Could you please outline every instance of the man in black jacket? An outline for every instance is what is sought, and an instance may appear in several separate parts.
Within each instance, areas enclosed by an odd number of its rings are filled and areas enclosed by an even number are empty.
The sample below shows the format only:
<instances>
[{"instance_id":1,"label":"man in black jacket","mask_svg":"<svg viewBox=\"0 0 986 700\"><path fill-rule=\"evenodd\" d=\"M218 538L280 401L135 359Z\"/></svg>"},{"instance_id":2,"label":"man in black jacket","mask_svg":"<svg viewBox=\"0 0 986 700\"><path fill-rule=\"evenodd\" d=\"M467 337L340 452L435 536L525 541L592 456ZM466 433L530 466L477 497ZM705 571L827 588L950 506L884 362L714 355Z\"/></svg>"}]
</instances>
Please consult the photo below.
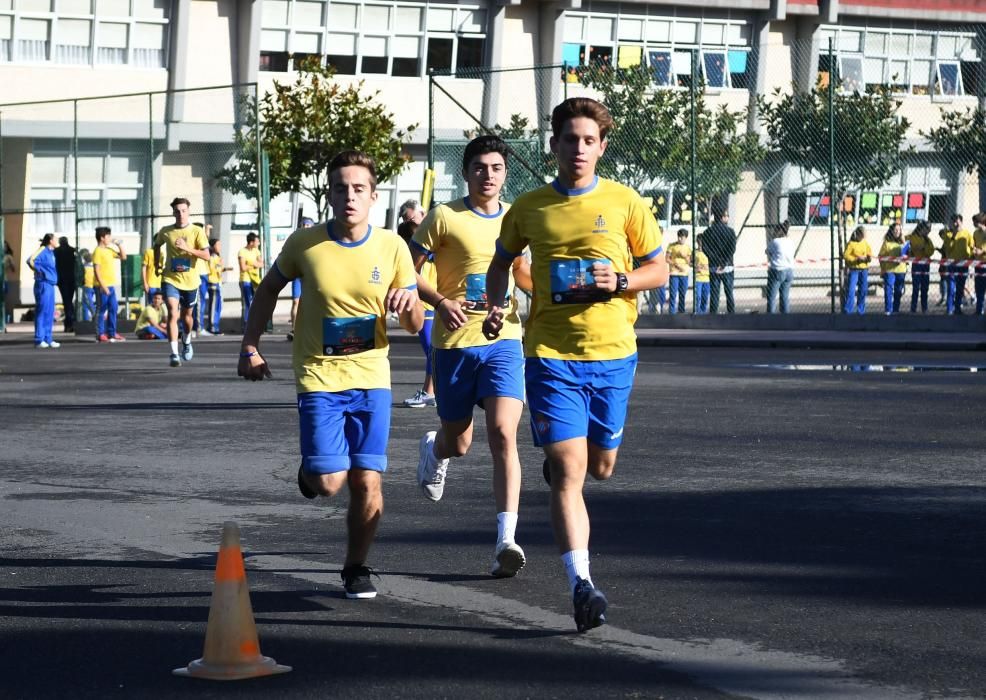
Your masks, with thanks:
<instances>
[{"instance_id":1,"label":"man in black jacket","mask_svg":"<svg viewBox=\"0 0 986 700\"><path fill-rule=\"evenodd\" d=\"M77 287L76 278L76 249L70 246L68 238L63 236L59 238L59 246L54 251L58 281L58 286L63 303L64 325L64 332L73 332L75 319L75 299Z\"/></svg>"},{"instance_id":2,"label":"man in black jacket","mask_svg":"<svg viewBox=\"0 0 986 700\"><path fill-rule=\"evenodd\" d=\"M733 295L734 275L733 259L736 247L736 233L728 224L729 216L727 211L718 211L714 213L715 221L703 234L703 249L709 258L710 278L710 314L718 313L720 287L724 288L726 299L727 313L735 313L734 293Z\"/></svg>"}]
</instances>

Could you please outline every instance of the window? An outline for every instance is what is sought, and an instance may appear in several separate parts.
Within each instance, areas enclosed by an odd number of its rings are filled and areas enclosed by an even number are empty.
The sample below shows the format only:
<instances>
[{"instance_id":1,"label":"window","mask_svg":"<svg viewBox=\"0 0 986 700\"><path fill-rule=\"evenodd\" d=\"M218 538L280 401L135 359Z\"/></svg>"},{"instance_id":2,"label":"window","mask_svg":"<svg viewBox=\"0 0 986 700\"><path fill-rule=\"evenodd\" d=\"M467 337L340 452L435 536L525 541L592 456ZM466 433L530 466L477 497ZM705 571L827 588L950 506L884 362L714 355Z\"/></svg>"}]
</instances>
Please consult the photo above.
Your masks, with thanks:
<instances>
[{"instance_id":1,"label":"window","mask_svg":"<svg viewBox=\"0 0 986 700\"><path fill-rule=\"evenodd\" d=\"M707 86L715 88L722 88L729 87L729 78L726 63L726 53L721 51L707 51L702 53L702 67L704 80Z\"/></svg>"},{"instance_id":2,"label":"window","mask_svg":"<svg viewBox=\"0 0 986 700\"><path fill-rule=\"evenodd\" d=\"M131 65L150 68L166 68L169 0L20 0L14 3L0 2L0 62L35 63L41 62L65 65Z\"/></svg>"},{"instance_id":3,"label":"window","mask_svg":"<svg viewBox=\"0 0 986 700\"><path fill-rule=\"evenodd\" d=\"M975 93L977 82L975 78L980 60L975 48L974 33L921 31L908 28L884 27L862 28L830 25L822 28L818 69L819 86L826 87L831 73L828 56L829 40L833 45L838 69L836 78L839 88L846 91L871 92L880 89L890 89L894 94L935 95L952 96Z\"/></svg>"},{"instance_id":4,"label":"window","mask_svg":"<svg viewBox=\"0 0 986 700\"><path fill-rule=\"evenodd\" d=\"M39 142L32 156L30 192L30 208L41 211L31 215L33 226L38 230L69 234L75 231L73 208L77 207L84 230L91 230L98 225L110 226L115 233L138 232L137 217L142 214L141 199L146 158L134 149L112 142L79 142L80 151L77 163L70 154L70 147L66 142ZM79 190L74 190L77 179Z\"/></svg>"},{"instance_id":5,"label":"window","mask_svg":"<svg viewBox=\"0 0 986 700\"><path fill-rule=\"evenodd\" d=\"M341 75L387 75L399 77L420 77L428 70L452 72L484 66L486 23L486 9L476 6L403 2L373 1L326 2L322 0L266 0L263 4L260 70L285 71L298 68L304 57L319 55Z\"/></svg>"},{"instance_id":6,"label":"window","mask_svg":"<svg viewBox=\"0 0 986 700\"><path fill-rule=\"evenodd\" d=\"M962 90L961 75L958 62L954 61L936 61L936 68L935 94L940 95L953 96L963 94Z\"/></svg>"},{"instance_id":7,"label":"window","mask_svg":"<svg viewBox=\"0 0 986 700\"><path fill-rule=\"evenodd\" d=\"M748 88L752 83L750 52L750 27L745 21L713 18L681 18L673 16L647 14L659 10L635 5L614 5L612 11L566 11L563 26L562 62L569 66L612 65L624 69L644 64L652 71L655 85L686 87L691 83L691 52L698 52L696 69L708 86L720 88ZM577 78L577 71L570 71L567 79Z\"/></svg>"}]
</instances>

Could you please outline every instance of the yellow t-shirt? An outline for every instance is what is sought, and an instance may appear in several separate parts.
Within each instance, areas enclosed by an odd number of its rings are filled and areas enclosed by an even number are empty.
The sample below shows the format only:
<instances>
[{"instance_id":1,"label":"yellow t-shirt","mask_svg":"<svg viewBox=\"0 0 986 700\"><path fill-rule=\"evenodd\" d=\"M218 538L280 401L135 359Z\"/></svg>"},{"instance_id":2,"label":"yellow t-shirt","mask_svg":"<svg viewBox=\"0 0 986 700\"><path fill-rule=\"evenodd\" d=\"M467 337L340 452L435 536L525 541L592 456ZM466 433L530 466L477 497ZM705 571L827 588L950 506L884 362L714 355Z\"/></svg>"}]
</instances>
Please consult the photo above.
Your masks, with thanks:
<instances>
[{"instance_id":1,"label":"yellow t-shirt","mask_svg":"<svg viewBox=\"0 0 986 700\"><path fill-rule=\"evenodd\" d=\"M88 288L93 288L95 283L93 263L89 262L84 264L83 269L83 287Z\"/></svg>"},{"instance_id":2,"label":"yellow t-shirt","mask_svg":"<svg viewBox=\"0 0 986 700\"><path fill-rule=\"evenodd\" d=\"M151 305L146 305L142 310L135 326L135 330L139 331L147 326L152 326L157 327L161 320L164 307L162 306L160 311L156 309Z\"/></svg>"},{"instance_id":3,"label":"yellow t-shirt","mask_svg":"<svg viewBox=\"0 0 986 700\"><path fill-rule=\"evenodd\" d=\"M859 260L863 257L872 257L872 250L868 242L864 240L862 241L850 241L847 245L843 257L845 262L850 269L866 269L869 265L869 261Z\"/></svg>"},{"instance_id":4,"label":"yellow t-shirt","mask_svg":"<svg viewBox=\"0 0 986 700\"><path fill-rule=\"evenodd\" d=\"M208 263L209 267L208 276L208 282L211 284L220 284L222 281L223 269L224 265L221 256L214 254L212 254Z\"/></svg>"},{"instance_id":5,"label":"yellow t-shirt","mask_svg":"<svg viewBox=\"0 0 986 700\"><path fill-rule=\"evenodd\" d=\"M534 291L531 311L525 327L525 352L526 356L572 360L607 360L624 358L636 353L636 338L633 326L637 318L636 293L613 295L583 288L592 279L586 269L595 261L609 261L615 271L626 273L632 271L632 256L640 260L650 260L662 252L662 238L660 228L652 213L636 192L614 181L597 178L590 187L566 192L557 181L521 196L506 215L497 245L497 254L514 258L529 244L532 258L531 268Z\"/></svg>"},{"instance_id":6,"label":"yellow t-shirt","mask_svg":"<svg viewBox=\"0 0 986 700\"><path fill-rule=\"evenodd\" d=\"M954 233L952 238L948 247L948 257L955 260L968 260L972 258L973 236L968 230L963 229Z\"/></svg>"},{"instance_id":7,"label":"yellow t-shirt","mask_svg":"<svg viewBox=\"0 0 986 700\"><path fill-rule=\"evenodd\" d=\"M903 242L884 240L879 253L879 257L902 257ZM907 269L907 262L881 261L880 264L881 272L886 273L904 273Z\"/></svg>"},{"instance_id":8,"label":"yellow t-shirt","mask_svg":"<svg viewBox=\"0 0 986 700\"><path fill-rule=\"evenodd\" d=\"M398 236L387 230L370 227L365 237L354 243L336 241L327 230L331 222L296 230L287 240L274 266L287 279L301 278L303 290L296 319L293 346L293 364L298 392L337 392L353 389L390 388L385 298L390 288L416 288L415 273L408 248Z\"/></svg>"},{"instance_id":9,"label":"yellow t-shirt","mask_svg":"<svg viewBox=\"0 0 986 700\"><path fill-rule=\"evenodd\" d=\"M935 252L935 248L930 239L925 236L916 235L912 233L907 239L910 246L909 256L913 258L926 259L930 259Z\"/></svg>"},{"instance_id":10,"label":"yellow t-shirt","mask_svg":"<svg viewBox=\"0 0 986 700\"><path fill-rule=\"evenodd\" d=\"M457 331L449 331L442 322L433 325L432 346L443 349L485 346L497 341L487 339L482 332L482 325L487 313L486 291L486 274L495 251L496 244L508 205L502 204L498 214L484 215L469 207L466 200L462 199L433 208L414 234L412 241L416 248L433 255L437 276L437 291L444 297L476 302L477 306L466 311L469 321ZM508 292L504 325L498 339L521 339L521 329L511 275Z\"/></svg>"},{"instance_id":11,"label":"yellow t-shirt","mask_svg":"<svg viewBox=\"0 0 986 700\"><path fill-rule=\"evenodd\" d=\"M262 254L259 246L252 249L245 247L241 249L238 254L238 260L243 260L254 263L257 265L262 265ZM240 270L239 281L242 283L251 282L258 286L261 281L260 267L256 267L248 266L246 271Z\"/></svg>"},{"instance_id":12,"label":"yellow t-shirt","mask_svg":"<svg viewBox=\"0 0 986 700\"><path fill-rule=\"evenodd\" d=\"M978 260L986 260L986 229L979 229L977 228L973 235L973 242L975 247L983 251L977 255L973 256Z\"/></svg>"},{"instance_id":13,"label":"yellow t-shirt","mask_svg":"<svg viewBox=\"0 0 986 700\"><path fill-rule=\"evenodd\" d=\"M191 224L180 229L172 225L162 228L156 235L152 243L152 248L158 248L165 244L165 259L162 283L172 284L176 289L186 291L196 290L200 285L200 279L195 264L196 256L178 249L175 244L178 239L184 237L188 246L196 250L207 250L209 246L205 233L200 227Z\"/></svg>"},{"instance_id":14,"label":"yellow t-shirt","mask_svg":"<svg viewBox=\"0 0 986 700\"><path fill-rule=\"evenodd\" d=\"M949 230L944 230L941 236L942 238L940 249L943 258L951 258L951 245L955 235L955 233Z\"/></svg>"},{"instance_id":15,"label":"yellow t-shirt","mask_svg":"<svg viewBox=\"0 0 986 700\"><path fill-rule=\"evenodd\" d=\"M710 282L709 263L707 255L702 250L695 250L695 282Z\"/></svg>"},{"instance_id":16,"label":"yellow t-shirt","mask_svg":"<svg viewBox=\"0 0 986 700\"><path fill-rule=\"evenodd\" d=\"M147 269L147 281L150 288L161 288L161 277L155 265L155 257L153 248L149 248L144 253L142 259L142 267Z\"/></svg>"},{"instance_id":17,"label":"yellow t-shirt","mask_svg":"<svg viewBox=\"0 0 986 700\"><path fill-rule=\"evenodd\" d=\"M691 247L686 243L673 242L669 245L666 253L671 275L686 276L690 276L691 254Z\"/></svg>"},{"instance_id":18,"label":"yellow t-shirt","mask_svg":"<svg viewBox=\"0 0 986 700\"><path fill-rule=\"evenodd\" d=\"M118 252L114 249L108 246L97 246L92 254L92 262L94 270L94 281L95 279L95 270L98 266L99 277L102 284L108 287L119 285L119 278L116 261L120 257Z\"/></svg>"}]
</instances>

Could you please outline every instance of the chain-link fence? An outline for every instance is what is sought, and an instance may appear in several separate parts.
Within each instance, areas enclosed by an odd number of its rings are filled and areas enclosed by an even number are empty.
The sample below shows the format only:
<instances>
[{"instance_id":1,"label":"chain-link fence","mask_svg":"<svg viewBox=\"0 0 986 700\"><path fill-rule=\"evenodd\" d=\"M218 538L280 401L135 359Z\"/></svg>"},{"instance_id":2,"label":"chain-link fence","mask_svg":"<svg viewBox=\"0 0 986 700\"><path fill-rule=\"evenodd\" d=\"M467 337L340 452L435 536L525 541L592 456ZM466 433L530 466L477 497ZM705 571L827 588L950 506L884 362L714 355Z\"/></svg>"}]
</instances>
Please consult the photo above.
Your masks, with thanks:
<instances>
[{"instance_id":1,"label":"chain-link fence","mask_svg":"<svg viewBox=\"0 0 986 700\"><path fill-rule=\"evenodd\" d=\"M956 300L965 288L966 308L986 292L986 277L975 283L976 259L986 261L986 227L974 234L972 216L982 209L976 144L981 142L982 111L975 112L985 83L973 31L956 28L948 42L939 34L836 28L819 30L812 42L780 41L738 50L647 48L578 57L579 63L522 69L475 71L468 76L431 76L429 161L436 173L434 201L446 201L464 194L460 165L464 145L476 133L491 132L504 136L514 152L504 198L540 185L556 172L548 147L550 109L568 96L587 95L604 101L616 120L599 172L633 187L650 201L664 232L672 269L671 288L641 299L642 312L860 312L860 299L867 314L910 309L912 283L918 287L916 311L923 311L922 285L930 286L928 313L947 310L950 283ZM968 127L956 137L956 122L968 110ZM956 227L953 213L965 217Z\"/></svg>"},{"instance_id":2,"label":"chain-link fence","mask_svg":"<svg viewBox=\"0 0 986 700\"><path fill-rule=\"evenodd\" d=\"M247 232L263 229L260 185L259 144L250 149L234 143L234 135L250 118L243 111L256 97L256 84L227 86L0 105L0 237L10 248L12 265L3 267L8 291L0 324L10 318L10 310L33 303L31 274L25 263L45 233L66 238L78 257L78 288L90 283L84 265L95 245L95 227L108 226L129 256L120 263L120 294L125 314L130 312L130 301L143 297L142 258L157 230L173 221L169 204L177 196L190 200L191 222L210 226L209 235L219 240L227 260L242 246ZM237 191L229 191L219 184L219 172L249 158L251 176L240 179ZM77 318L87 320L86 294L80 291L75 300ZM236 280L229 280L230 292L235 294Z\"/></svg>"}]
</instances>

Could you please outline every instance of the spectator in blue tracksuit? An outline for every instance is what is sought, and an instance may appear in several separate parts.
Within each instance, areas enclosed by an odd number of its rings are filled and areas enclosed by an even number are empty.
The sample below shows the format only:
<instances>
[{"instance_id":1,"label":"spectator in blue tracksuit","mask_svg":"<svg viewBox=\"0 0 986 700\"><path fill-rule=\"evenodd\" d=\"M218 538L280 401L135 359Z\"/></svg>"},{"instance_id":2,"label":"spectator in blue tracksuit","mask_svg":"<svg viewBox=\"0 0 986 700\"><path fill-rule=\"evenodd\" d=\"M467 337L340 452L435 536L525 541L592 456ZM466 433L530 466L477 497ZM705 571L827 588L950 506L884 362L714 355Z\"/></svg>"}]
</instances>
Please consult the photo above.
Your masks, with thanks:
<instances>
[{"instance_id":1,"label":"spectator in blue tracksuit","mask_svg":"<svg viewBox=\"0 0 986 700\"><path fill-rule=\"evenodd\" d=\"M34 286L34 294L36 303L35 316L35 347L42 349L56 348L61 345L52 339L52 329L54 320L55 302L55 290L58 280L54 250L54 234L46 234L41 241L41 248L28 259L27 264L34 272L35 279Z\"/></svg>"}]
</instances>

